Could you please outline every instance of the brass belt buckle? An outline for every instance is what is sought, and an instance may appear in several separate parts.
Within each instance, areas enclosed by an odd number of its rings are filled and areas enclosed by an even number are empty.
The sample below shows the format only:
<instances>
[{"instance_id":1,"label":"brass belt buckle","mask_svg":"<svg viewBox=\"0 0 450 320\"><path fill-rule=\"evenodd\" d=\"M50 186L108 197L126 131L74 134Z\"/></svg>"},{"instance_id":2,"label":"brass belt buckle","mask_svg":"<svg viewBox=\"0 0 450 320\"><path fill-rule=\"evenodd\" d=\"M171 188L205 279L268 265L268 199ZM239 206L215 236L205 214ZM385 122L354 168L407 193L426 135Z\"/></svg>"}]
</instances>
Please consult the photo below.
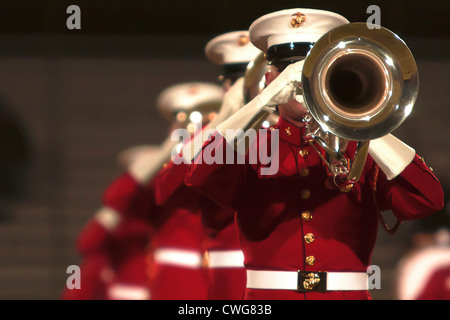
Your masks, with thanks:
<instances>
[{"instance_id":1,"label":"brass belt buckle","mask_svg":"<svg viewBox=\"0 0 450 320\"><path fill-rule=\"evenodd\" d=\"M328 273L324 272L302 271L298 271L298 279L297 292L322 292L326 291L327 285L326 287L327 274Z\"/></svg>"},{"instance_id":2,"label":"brass belt buckle","mask_svg":"<svg viewBox=\"0 0 450 320\"><path fill-rule=\"evenodd\" d=\"M209 268L209 251L205 251L202 257L201 263L201 267L204 268Z\"/></svg>"}]
</instances>

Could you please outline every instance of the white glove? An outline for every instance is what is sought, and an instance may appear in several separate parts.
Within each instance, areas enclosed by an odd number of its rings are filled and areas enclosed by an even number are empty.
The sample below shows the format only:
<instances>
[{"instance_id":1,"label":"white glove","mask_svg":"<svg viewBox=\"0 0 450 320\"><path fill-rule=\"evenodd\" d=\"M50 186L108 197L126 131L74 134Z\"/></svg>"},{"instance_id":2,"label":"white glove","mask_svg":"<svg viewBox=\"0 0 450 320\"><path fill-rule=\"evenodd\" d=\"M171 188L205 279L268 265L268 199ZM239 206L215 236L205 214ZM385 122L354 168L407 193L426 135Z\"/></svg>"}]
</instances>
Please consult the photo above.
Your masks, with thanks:
<instances>
[{"instance_id":1,"label":"white glove","mask_svg":"<svg viewBox=\"0 0 450 320\"><path fill-rule=\"evenodd\" d=\"M385 174L389 180L391 180L401 173L411 162L415 155L415 150L410 147L391 134L386 135L386 136L376 139L370 141L369 149L369 153Z\"/></svg>"},{"instance_id":2,"label":"white glove","mask_svg":"<svg viewBox=\"0 0 450 320\"><path fill-rule=\"evenodd\" d=\"M164 164L170 160L173 153L173 149L179 144L179 141L172 141L171 137L168 137L157 152L149 154L144 155L131 164L129 168L129 172L134 178L138 182L143 185L149 182L155 174L159 172Z\"/></svg>"},{"instance_id":3,"label":"white glove","mask_svg":"<svg viewBox=\"0 0 450 320\"><path fill-rule=\"evenodd\" d=\"M278 75L260 94L226 120L217 126L217 131L224 137L231 146L235 147L234 142L239 132L239 130L247 127L249 123L263 111L270 113L274 111L274 106L287 103L296 97L297 85L301 83L301 77L304 61L302 60L287 66L285 70Z\"/></svg>"},{"instance_id":4,"label":"white glove","mask_svg":"<svg viewBox=\"0 0 450 320\"><path fill-rule=\"evenodd\" d=\"M228 90L224 95L223 104L222 102L221 108L217 117L212 120L209 124L210 128L215 128L215 127L237 111L244 106L244 77L240 77Z\"/></svg>"},{"instance_id":5,"label":"white glove","mask_svg":"<svg viewBox=\"0 0 450 320\"><path fill-rule=\"evenodd\" d=\"M102 207L102 208L98 210L94 217L106 230L111 231L115 230L116 228L119 224L121 220L121 217L119 213L113 209L108 207Z\"/></svg>"},{"instance_id":6,"label":"white glove","mask_svg":"<svg viewBox=\"0 0 450 320\"><path fill-rule=\"evenodd\" d=\"M156 154L160 147L159 146L149 145L139 145L137 146L133 146L122 151L119 155L117 159L119 166L123 169L128 170L129 166L134 162L143 156L151 154Z\"/></svg>"},{"instance_id":7,"label":"white glove","mask_svg":"<svg viewBox=\"0 0 450 320\"><path fill-rule=\"evenodd\" d=\"M204 143L206 139L205 134L209 131L214 131L217 125L224 121L238 110L244 105L244 79L245 78L241 77L233 84L225 94L224 97L219 114L192 139L187 144L183 146L182 150L183 162L190 163L201 150Z\"/></svg>"},{"instance_id":8,"label":"white glove","mask_svg":"<svg viewBox=\"0 0 450 320\"><path fill-rule=\"evenodd\" d=\"M284 104L294 99L297 87L297 86L301 84L302 71L304 62L304 60L302 60L289 65L255 98L259 98L260 102L265 106L275 106Z\"/></svg>"}]
</instances>

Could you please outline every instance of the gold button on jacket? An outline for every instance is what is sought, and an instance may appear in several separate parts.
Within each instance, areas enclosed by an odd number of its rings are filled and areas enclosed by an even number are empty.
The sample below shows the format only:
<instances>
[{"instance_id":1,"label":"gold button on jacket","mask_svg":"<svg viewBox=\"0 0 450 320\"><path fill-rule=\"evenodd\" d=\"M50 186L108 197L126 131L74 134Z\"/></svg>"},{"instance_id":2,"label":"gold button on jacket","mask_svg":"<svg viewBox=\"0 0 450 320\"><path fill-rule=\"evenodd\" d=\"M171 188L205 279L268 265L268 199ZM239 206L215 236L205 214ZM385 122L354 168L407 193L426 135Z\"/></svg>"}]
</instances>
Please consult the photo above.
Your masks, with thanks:
<instances>
[{"instance_id":1,"label":"gold button on jacket","mask_svg":"<svg viewBox=\"0 0 450 320\"><path fill-rule=\"evenodd\" d=\"M309 211L303 211L301 215L303 220L306 221L310 221L312 218L312 213Z\"/></svg>"},{"instance_id":2,"label":"gold button on jacket","mask_svg":"<svg viewBox=\"0 0 450 320\"><path fill-rule=\"evenodd\" d=\"M300 194L302 199L305 200L309 198L311 194L310 190L308 189L302 189Z\"/></svg>"},{"instance_id":3,"label":"gold button on jacket","mask_svg":"<svg viewBox=\"0 0 450 320\"><path fill-rule=\"evenodd\" d=\"M317 259L313 256L308 256L306 259L306 264L310 266L313 266L315 264L316 260Z\"/></svg>"},{"instance_id":4,"label":"gold button on jacket","mask_svg":"<svg viewBox=\"0 0 450 320\"><path fill-rule=\"evenodd\" d=\"M307 244L314 242L315 239L313 234L311 233L309 233L304 236L306 243L309 243Z\"/></svg>"}]
</instances>

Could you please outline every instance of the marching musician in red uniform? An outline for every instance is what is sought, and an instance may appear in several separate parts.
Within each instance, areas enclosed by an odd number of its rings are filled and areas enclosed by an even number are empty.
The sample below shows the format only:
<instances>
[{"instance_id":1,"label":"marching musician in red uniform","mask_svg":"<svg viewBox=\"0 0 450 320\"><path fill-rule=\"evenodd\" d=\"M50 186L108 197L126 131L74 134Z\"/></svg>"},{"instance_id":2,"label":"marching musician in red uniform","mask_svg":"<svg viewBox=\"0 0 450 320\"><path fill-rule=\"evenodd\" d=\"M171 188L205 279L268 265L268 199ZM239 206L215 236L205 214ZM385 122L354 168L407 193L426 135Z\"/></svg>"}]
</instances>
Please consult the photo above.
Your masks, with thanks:
<instances>
[{"instance_id":1,"label":"marching musician in red uniform","mask_svg":"<svg viewBox=\"0 0 450 320\"><path fill-rule=\"evenodd\" d=\"M367 270L377 236L378 216L375 206L383 210L391 209L400 221L422 218L440 209L443 204L443 192L438 180L413 149L391 135L370 142L370 152L366 159L360 179L343 192L330 181L326 166L316 149L320 149L319 144L312 144L305 138L306 128L302 120L307 112L300 99L294 99L295 83L299 83L303 60L312 46L324 34L335 27L349 23L344 17L331 12L309 9L291 9L268 14L255 21L249 28L252 43L266 53L271 65L271 72L267 74L267 86L261 94L223 123L217 126L217 132L203 148L202 158L233 154L237 160L245 158L245 162L227 163L194 161L186 178L187 185L194 187L223 207L235 209L238 229L247 275L246 299L370 299ZM257 136L246 155L235 151L234 139L227 143L227 129L235 129L244 114L256 105L258 109L266 105L278 105L280 116L278 124ZM255 148L267 146L272 155L271 162L251 161L250 156ZM354 153L354 144L348 144L347 156Z\"/></svg>"},{"instance_id":2,"label":"marching musician in red uniform","mask_svg":"<svg viewBox=\"0 0 450 320\"><path fill-rule=\"evenodd\" d=\"M122 214L106 205L98 211L83 228L76 241L76 247L82 258L82 264L80 268L81 289L65 289L62 298L66 300L121 300L134 299L145 300L150 298L148 286L147 263L147 253L148 243L153 231L150 224L144 220L135 218L127 210ZM141 157L154 157L160 149L156 146L147 146L138 148L129 149L121 153L119 157L119 163L126 172L133 161ZM122 185L120 177L114 186Z\"/></svg>"},{"instance_id":3,"label":"marching musician in red uniform","mask_svg":"<svg viewBox=\"0 0 450 320\"><path fill-rule=\"evenodd\" d=\"M168 160L163 169L154 177L152 183L154 196L158 210L151 214L152 223L156 231L152 241L153 260L152 271L153 275L151 283L152 300L203 300L207 298L208 284L208 278L207 271L204 267L204 246L205 232L201 224L198 192L187 187L182 183L186 173L183 166L172 168ZM189 86L174 86L172 91L160 97L159 104L170 106L174 109L184 105L183 113L178 112L177 117L186 118L187 124L182 128L188 131L188 139L214 118L219 110L223 96L223 89L217 85L198 84ZM177 141L177 136L171 138Z\"/></svg>"},{"instance_id":4,"label":"marching musician in red uniform","mask_svg":"<svg viewBox=\"0 0 450 320\"><path fill-rule=\"evenodd\" d=\"M239 243L234 223L234 210L230 208L222 208L193 189L185 186L184 182L191 158L186 156L183 163L170 162L155 179L155 193L160 206L171 206L176 193L181 200L181 194L185 194L184 203L176 201L175 206L190 206L189 210L199 212L201 219L201 225L196 225L196 229L190 226L191 232L201 233L197 228L201 227L205 234L203 245L206 254L202 265L208 273L208 293L205 298L215 300L238 300L242 299L245 287L246 277L243 261L243 256ZM184 147L192 155L196 152L195 145L201 148L203 135L244 105L244 81L243 76L249 62L253 60L260 51L249 42L248 31L233 31L215 37L206 45L205 52L209 60L223 68L222 87L226 93L219 113L216 118L201 130L197 137ZM178 230L184 230L188 233L184 219L174 216L170 218L173 225L177 225ZM160 280L161 286L165 284ZM167 287L167 291L173 289ZM201 259L197 258L199 264Z\"/></svg>"},{"instance_id":5,"label":"marching musician in red uniform","mask_svg":"<svg viewBox=\"0 0 450 320\"><path fill-rule=\"evenodd\" d=\"M164 238L161 229L156 238L154 225L159 227L161 223L158 219L166 209L157 205L153 187L154 177L171 157L172 149L179 143L169 136L160 147L143 146L128 150L120 156L120 164L126 163L126 172L111 183L103 194L103 206L85 226L77 240L77 247L83 258L81 269L81 290L64 290L63 299L82 299L145 300L153 298L150 292L152 279L155 275L156 264L151 250ZM177 84L164 90L158 97L157 105L160 110L172 124L170 132L178 128L186 127L190 122L189 115L201 111L216 112L220 105L222 97L222 88L214 84L199 82ZM181 298L206 297L207 282L203 271L196 267L195 274L201 274L201 282L195 282L198 286L194 288L188 277L184 292L190 293ZM165 279L167 284L171 282L178 284L178 289L183 288L179 278ZM179 243L189 243L190 233L185 238L179 239ZM195 248L199 249L201 241L195 238ZM203 108L196 112L198 105ZM153 244L153 237L158 239ZM204 239L197 234L196 238ZM157 299L160 292L156 291Z\"/></svg>"},{"instance_id":6,"label":"marching musician in red uniform","mask_svg":"<svg viewBox=\"0 0 450 320\"><path fill-rule=\"evenodd\" d=\"M207 233L205 245L209 271L209 290L208 299L215 300L242 300L245 289L246 277L243 261L243 255L240 245L235 224L235 213L233 209L220 207L205 196L200 201L203 224ZM223 88L227 92L220 116L226 112L230 115L244 105L244 81L243 77L249 63L256 58L261 51L252 45L249 39L248 31L233 31L218 36L209 41L205 49L206 56L212 63L223 66ZM221 120L219 116L215 123Z\"/></svg>"}]
</instances>

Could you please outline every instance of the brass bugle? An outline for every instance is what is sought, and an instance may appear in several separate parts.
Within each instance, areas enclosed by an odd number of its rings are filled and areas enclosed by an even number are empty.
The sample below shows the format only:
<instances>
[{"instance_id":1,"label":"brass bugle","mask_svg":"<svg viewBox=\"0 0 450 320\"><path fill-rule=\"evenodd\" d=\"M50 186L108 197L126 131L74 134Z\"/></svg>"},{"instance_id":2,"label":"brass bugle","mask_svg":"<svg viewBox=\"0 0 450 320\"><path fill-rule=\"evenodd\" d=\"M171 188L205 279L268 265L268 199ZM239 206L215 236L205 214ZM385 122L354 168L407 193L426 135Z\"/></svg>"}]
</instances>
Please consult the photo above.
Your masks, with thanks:
<instances>
[{"instance_id":1,"label":"brass bugle","mask_svg":"<svg viewBox=\"0 0 450 320\"><path fill-rule=\"evenodd\" d=\"M304 104L311 116L306 121L309 135L322 146L327 153L326 163L333 174L336 185L344 191L349 189L360 177L367 155L370 140L379 138L391 132L401 125L411 112L418 94L418 73L415 59L406 44L396 35L385 28L369 29L365 23L350 23L331 30L318 40L305 58L302 74L302 84ZM356 155L351 166L343 157L348 141L359 141ZM312 121L318 124L313 126Z\"/></svg>"}]
</instances>

